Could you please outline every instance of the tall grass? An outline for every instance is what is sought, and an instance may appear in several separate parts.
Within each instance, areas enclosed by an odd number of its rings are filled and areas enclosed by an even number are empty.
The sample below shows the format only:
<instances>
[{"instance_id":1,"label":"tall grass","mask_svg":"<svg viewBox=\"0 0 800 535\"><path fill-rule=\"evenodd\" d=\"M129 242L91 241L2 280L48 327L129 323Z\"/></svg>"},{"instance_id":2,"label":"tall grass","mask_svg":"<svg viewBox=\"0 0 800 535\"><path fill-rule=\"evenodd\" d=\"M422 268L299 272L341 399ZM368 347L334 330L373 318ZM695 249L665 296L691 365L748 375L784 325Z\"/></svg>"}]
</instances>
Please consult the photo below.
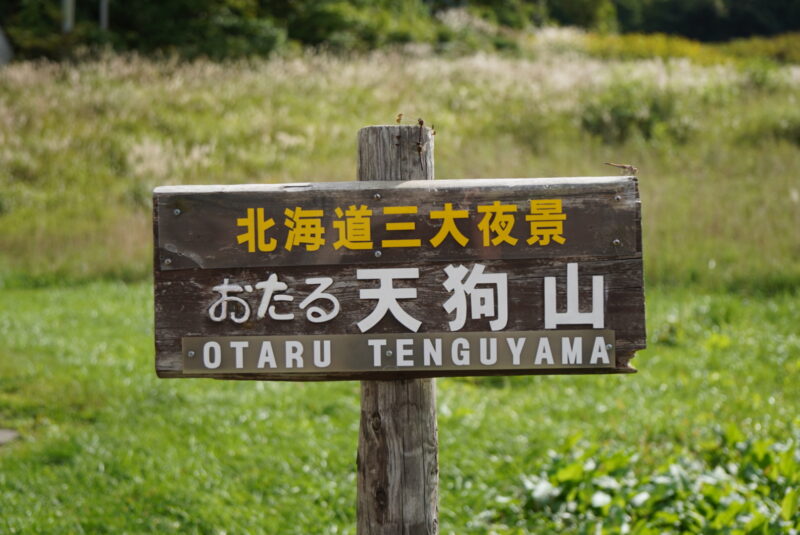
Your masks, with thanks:
<instances>
[{"instance_id":1,"label":"tall grass","mask_svg":"<svg viewBox=\"0 0 800 535\"><path fill-rule=\"evenodd\" d=\"M345 533L354 531L355 447L358 422L357 385L350 383L290 384L225 381L159 381L152 372L152 288L146 283L97 282L65 288L50 283L101 278L144 279L151 269L150 194L160 184L353 180L357 130L364 125L391 122L398 111L436 125L437 178L599 175L615 171L602 162L632 163L640 169L648 283L648 347L633 363L643 371L636 376L475 378L439 380L442 533L781 533L799 529L798 400L797 288L800 282L799 67L654 59L592 59L575 48L576 36L562 32L536 39L529 58L480 54L451 58L423 54L377 53L348 58L317 54L233 63L154 61L132 56L107 56L77 64L17 63L0 70L0 287L0 426L18 430L22 438L0 448L0 533ZM712 292L719 288L772 293L769 297ZM47 288L7 288L38 284Z\"/></svg>"},{"instance_id":2,"label":"tall grass","mask_svg":"<svg viewBox=\"0 0 800 535\"><path fill-rule=\"evenodd\" d=\"M311 53L267 60L218 63L203 60L187 63L111 55L80 63L20 62L0 70L0 280L8 285L102 277L141 278L150 270L150 191L163 184L352 180L355 176L355 132L364 125L392 122L397 111L436 125L437 178L601 175L615 172L602 162L632 163L640 169L645 235L646 275L650 282L773 288L795 285L800 279L800 194L797 176L800 165L797 108L800 67L719 65L702 66L687 60L599 60L576 54L553 38L539 41L534 58L479 54L454 58L408 53L376 53L347 58Z\"/></svg>"},{"instance_id":3,"label":"tall grass","mask_svg":"<svg viewBox=\"0 0 800 535\"><path fill-rule=\"evenodd\" d=\"M587 34L584 40L578 43L584 51L594 56L612 59L685 58L700 64L716 64L734 61L767 61L790 64L800 62L800 33L790 33L768 38L758 37L738 39L723 43L703 43L674 35L654 34L628 34L624 35L604 34Z\"/></svg>"}]
</instances>

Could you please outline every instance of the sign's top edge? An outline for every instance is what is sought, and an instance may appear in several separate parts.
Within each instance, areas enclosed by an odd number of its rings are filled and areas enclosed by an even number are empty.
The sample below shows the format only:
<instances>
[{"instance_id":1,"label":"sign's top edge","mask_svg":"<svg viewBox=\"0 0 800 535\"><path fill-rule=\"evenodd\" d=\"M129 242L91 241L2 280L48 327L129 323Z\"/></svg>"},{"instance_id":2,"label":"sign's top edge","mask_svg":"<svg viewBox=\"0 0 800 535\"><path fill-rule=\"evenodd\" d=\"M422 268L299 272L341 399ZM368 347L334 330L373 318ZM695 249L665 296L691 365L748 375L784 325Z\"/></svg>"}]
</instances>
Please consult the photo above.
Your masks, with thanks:
<instances>
[{"instance_id":1,"label":"sign's top edge","mask_svg":"<svg viewBox=\"0 0 800 535\"><path fill-rule=\"evenodd\" d=\"M374 181L303 182L270 184L195 185L160 186L154 189L154 194L189 193L274 192L299 192L311 190L318 191L392 189L412 189L416 188L435 189L445 189L475 187L504 187L534 186L603 185L620 185L636 180L635 176L598 176L594 177L511 178L471 179L440 180Z\"/></svg>"}]
</instances>

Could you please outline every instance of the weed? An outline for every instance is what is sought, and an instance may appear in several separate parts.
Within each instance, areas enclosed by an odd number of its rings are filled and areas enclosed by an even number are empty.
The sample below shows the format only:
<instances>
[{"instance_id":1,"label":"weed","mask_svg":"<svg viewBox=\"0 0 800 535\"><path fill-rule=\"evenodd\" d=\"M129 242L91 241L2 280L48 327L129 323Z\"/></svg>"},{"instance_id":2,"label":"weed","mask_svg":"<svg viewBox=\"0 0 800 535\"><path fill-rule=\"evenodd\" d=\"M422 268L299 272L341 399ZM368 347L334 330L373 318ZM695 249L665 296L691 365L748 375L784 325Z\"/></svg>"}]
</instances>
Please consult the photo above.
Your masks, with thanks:
<instances>
[{"instance_id":1,"label":"weed","mask_svg":"<svg viewBox=\"0 0 800 535\"><path fill-rule=\"evenodd\" d=\"M635 81L629 82L622 81L613 83L604 90L585 96L586 102L580 114L581 127L592 135L598 136L606 143L624 143L637 134L647 140L659 139L667 142L686 143L694 126L689 116L682 108L687 95L679 95L670 90L663 90Z\"/></svg>"},{"instance_id":2,"label":"weed","mask_svg":"<svg viewBox=\"0 0 800 535\"><path fill-rule=\"evenodd\" d=\"M571 53L567 47L592 35L550 29L537 36L536 59L480 53L458 57L381 52L346 58L311 52L273 59L218 63L202 60L188 63L111 55L73 64L21 62L6 66L0 79L0 278L8 285L123 276L144 278L151 269L150 192L154 186L172 184L349 180L355 176L354 133L365 124L391 122L398 111L428 118L437 125L437 177L451 178L607 175L606 161L630 163L639 168L643 201L645 266L648 282L692 282L714 288L758 285L760 280L795 280L800 239L794 190L798 165L795 68L769 64L703 66L684 60L600 61Z\"/></svg>"},{"instance_id":3,"label":"weed","mask_svg":"<svg viewBox=\"0 0 800 535\"><path fill-rule=\"evenodd\" d=\"M800 342L796 327L800 303L794 294L746 297L700 292L695 289L651 287L648 291L649 348L633 360L641 373L631 376L541 376L437 380L440 452L440 513L442 532L469 533L561 532L721 533L734 527L770 534L796 529L800 421L797 416ZM0 422L21 432L21 438L0 448L0 531L11 533L135 532L140 533L283 533L289 525L298 533L338 533L355 531L356 453L359 419L357 382L309 383L157 379L153 371L152 285L97 282L67 288L5 289L0 292Z\"/></svg>"}]
</instances>

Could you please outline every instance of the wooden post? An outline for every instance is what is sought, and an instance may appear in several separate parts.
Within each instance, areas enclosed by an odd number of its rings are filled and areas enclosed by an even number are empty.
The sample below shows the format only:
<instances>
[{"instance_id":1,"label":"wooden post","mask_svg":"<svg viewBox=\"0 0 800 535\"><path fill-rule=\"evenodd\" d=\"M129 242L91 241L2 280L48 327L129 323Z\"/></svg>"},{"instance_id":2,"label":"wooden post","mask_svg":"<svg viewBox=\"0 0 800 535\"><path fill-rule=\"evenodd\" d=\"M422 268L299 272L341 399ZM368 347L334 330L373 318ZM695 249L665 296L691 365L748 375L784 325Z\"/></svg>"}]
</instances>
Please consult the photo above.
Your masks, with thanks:
<instances>
[{"instance_id":1,"label":"wooden post","mask_svg":"<svg viewBox=\"0 0 800 535\"><path fill-rule=\"evenodd\" d=\"M361 535L416 534L438 534L438 446L435 398L435 383L433 379L387 381L362 381L361 386L361 414L357 462L358 472L357 533ZM358 132L358 180L394 181L414 179L431 181L434 177L433 154L433 137L429 129L421 126L392 126L368 126Z\"/></svg>"}]
</instances>

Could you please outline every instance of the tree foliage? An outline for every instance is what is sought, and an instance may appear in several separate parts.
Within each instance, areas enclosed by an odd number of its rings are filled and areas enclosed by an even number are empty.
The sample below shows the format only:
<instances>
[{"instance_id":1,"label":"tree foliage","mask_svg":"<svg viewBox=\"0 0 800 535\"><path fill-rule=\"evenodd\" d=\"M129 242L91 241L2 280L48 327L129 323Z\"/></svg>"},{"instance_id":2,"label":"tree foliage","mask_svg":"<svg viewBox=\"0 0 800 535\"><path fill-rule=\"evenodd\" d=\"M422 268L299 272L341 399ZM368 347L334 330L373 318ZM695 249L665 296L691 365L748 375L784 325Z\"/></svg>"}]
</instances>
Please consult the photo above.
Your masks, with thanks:
<instances>
[{"instance_id":1,"label":"tree foliage","mask_svg":"<svg viewBox=\"0 0 800 535\"><path fill-rule=\"evenodd\" d=\"M445 11L458 8L501 28L521 29L546 24L572 25L603 32L629 32L677 34L700 40L717 41L756 35L772 35L800 29L800 0L373 0L140 0L136 2L111 2L109 32L99 29L99 1L76 0L76 25L70 34L61 33L61 0L7 0L0 5L0 19L20 57L65 57L81 46L111 46L118 50L175 52L186 57L208 56L214 58L265 55L289 45L322 46L336 50L364 50L398 43L419 42L440 46L456 40L472 48L483 45L504 48L510 44L498 35L488 37L475 30L453 32L440 18Z\"/></svg>"}]
</instances>

